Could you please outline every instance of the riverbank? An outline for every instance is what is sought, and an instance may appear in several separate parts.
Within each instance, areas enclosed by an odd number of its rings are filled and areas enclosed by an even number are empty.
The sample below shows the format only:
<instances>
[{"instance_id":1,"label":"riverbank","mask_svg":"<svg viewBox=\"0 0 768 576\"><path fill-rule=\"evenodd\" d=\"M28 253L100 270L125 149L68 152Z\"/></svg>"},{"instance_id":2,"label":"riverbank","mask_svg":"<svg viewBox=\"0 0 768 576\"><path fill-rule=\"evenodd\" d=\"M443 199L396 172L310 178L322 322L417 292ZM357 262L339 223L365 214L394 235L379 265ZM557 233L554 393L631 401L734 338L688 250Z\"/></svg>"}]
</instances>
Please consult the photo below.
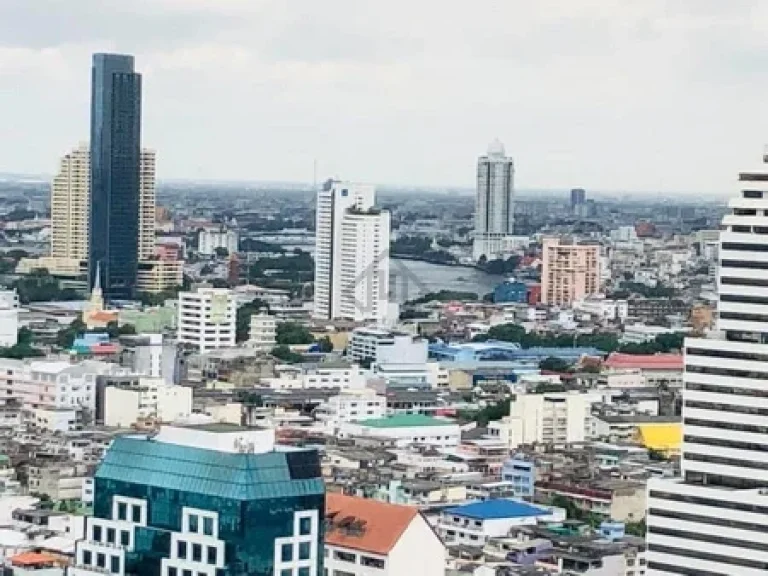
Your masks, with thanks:
<instances>
[{"instance_id":1,"label":"riverbank","mask_svg":"<svg viewBox=\"0 0 768 576\"><path fill-rule=\"evenodd\" d=\"M492 275L474 267L463 265L447 265L428 262L418 259L410 258L390 257L390 301L401 303L418 298L428 293L434 293L443 290L451 290L476 293L480 298L491 291L506 278L504 276Z\"/></svg>"},{"instance_id":2,"label":"riverbank","mask_svg":"<svg viewBox=\"0 0 768 576\"><path fill-rule=\"evenodd\" d=\"M416 255L396 254L390 254L390 259L424 262L430 264L449 267L461 267L481 270L479 267L473 266L456 262L450 262L435 260L425 257Z\"/></svg>"}]
</instances>

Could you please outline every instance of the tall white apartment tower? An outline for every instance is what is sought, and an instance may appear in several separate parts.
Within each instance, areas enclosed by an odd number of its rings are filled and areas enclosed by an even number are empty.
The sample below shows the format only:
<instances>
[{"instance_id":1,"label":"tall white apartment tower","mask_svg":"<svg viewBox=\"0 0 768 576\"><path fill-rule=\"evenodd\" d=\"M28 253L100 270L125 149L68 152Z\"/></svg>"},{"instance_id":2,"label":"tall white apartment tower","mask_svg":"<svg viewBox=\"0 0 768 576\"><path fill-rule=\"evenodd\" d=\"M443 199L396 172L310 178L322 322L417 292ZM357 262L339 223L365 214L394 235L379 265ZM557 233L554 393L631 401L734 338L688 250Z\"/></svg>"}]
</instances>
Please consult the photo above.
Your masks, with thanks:
<instances>
[{"instance_id":1,"label":"tall white apartment tower","mask_svg":"<svg viewBox=\"0 0 768 576\"><path fill-rule=\"evenodd\" d=\"M388 297L390 214L375 207L375 190L373 186L340 181L328 180L317 193L315 273L315 296L314 317L321 319L337 319L342 318L358 321L374 320L382 323L387 315Z\"/></svg>"},{"instance_id":2,"label":"tall white apartment tower","mask_svg":"<svg viewBox=\"0 0 768 576\"><path fill-rule=\"evenodd\" d=\"M153 256L155 244L156 178L156 151L149 149L142 149L140 159L140 182L139 189L140 193L139 204L139 237L138 256L139 260L146 260Z\"/></svg>"},{"instance_id":3,"label":"tall white apartment tower","mask_svg":"<svg viewBox=\"0 0 768 576\"><path fill-rule=\"evenodd\" d=\"M178 307L177 338L179 343L191 345L201 353L220 348L234 347L236 343L236 303L231 291L223 288L198 287L195 291L185 292L178 292Z\"/></svg>"},{"instance_id":4,"label":"tall white apartment tower","mask_svg":"<svg viewBox=\"0 0 768 576\"><path fill-rule=\"evenodd\" d=\"M505 149L501 141L495 140L489 145L487 155L479 157L477 167L477 189L473 251L473 257L478 261L483 254L489 259L496 257L503 249L505 239L514 233L514 163L512 158L505 155Z\"/></svg>"},{"instance_id":5,"label":"tall white apartment tower","mask_svg":"<svg viewBox=\"0 0 768 576\"><path fill-rule=\"evenodd\" d=\"M90 149L87 143L81 144L61 158L59 169L51 184L51 219L52 223L51 240L51 256L64 259L87 260L88 251L90 180Z\"/></svg>"},{"instance_id":6,"label":"tall white apartment tower","mask_svg":"<svg viewBox=\"0 0 768 576\"><path fill-rule=\"evenodd\" d=\"M680 480L649 480L647 527L648 575L758 576L768 573L768 173L757 171L739 174L740 193L729 202L730 213L724 217L720 234L720 264L718 272L718 332L711 338L686 338L683 401L683 437Z\"/></svg>"},{"instance_id":7,"label":"tall white apartment tower","mask_svg":"<svg viewBox=\"0 0 768 576\"><path fill-rule=\"evenodd\" d=\"M52 222L51 245L51 257L83 261L88 259L90 187L90 148L88 143L81 144L61 158L59 170L51 184L51 218ZM155 243L156 169L156 154L154 150L142 149L140 168L139 228L138 248L139 260L145 260L153 255Z\"/></svg>"}]
</instances>

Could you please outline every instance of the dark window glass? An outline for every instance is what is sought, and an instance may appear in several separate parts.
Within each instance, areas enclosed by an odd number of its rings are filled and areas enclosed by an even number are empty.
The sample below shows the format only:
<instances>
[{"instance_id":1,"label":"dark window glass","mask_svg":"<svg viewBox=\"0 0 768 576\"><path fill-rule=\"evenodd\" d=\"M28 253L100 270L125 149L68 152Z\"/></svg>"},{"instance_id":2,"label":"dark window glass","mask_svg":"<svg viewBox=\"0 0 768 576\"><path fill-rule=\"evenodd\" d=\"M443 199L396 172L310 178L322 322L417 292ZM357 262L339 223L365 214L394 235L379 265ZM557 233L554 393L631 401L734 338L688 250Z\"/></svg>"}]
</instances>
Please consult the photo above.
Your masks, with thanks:
<instances>
[{"instance_id":1,"label":"dark window glass","mask_svg":"<svg viewBox=\"0 0 768 576\"><path fill-rule=\"evenodd\" d=\"M98 525L94 525L93 528L93 540L97 542L102 542L102 527Z\"/></svg>"},{"instance_id":2,"label":"dark window glass","mask_svg":"<svg viewBox=\"0 0 768 576\"><path fill-rule=\"evenodd\" d=\"M184 541L181 540L177 541L177 557L180 558L186 559L187 557L187 543Z\"/></svg>"},{"instance_id":3,"label":"dark window glass","mask_svg":"<svg viewBox=\"0 0 768 576\"><path fill-rule=\"evenodd\" d=\"M126 504L121 502L122 503L118 503L117 509L118 515L118 520L121 520L126 521L127 519L127 506Z\"/></svg>"},{"instance_id":4,"label":"dark window glass","mask_svg":"<svg viewBox=\"0 0 768 576\"><path fill-rule=\"evenodd\" d=\"M202 545L197 543L192 543L192 560L195 562L202 562Z\"/></svg>"},{"instance_id":5,"label":"dark window glass","mask_svg":"<svg viewBox=\"0 0 768 576\"><path fill-rule=\"evenodd\" d=\"M299 524L299 531L300 535L305 536L311 534L311 518L304 517L300 519Z\"/></svg>"},{"instance_id":6,"label":"dark window glass","mask_svg":"<svg viewBox=\"0 0 768 576\"><path fill-rule=\"evenodd\" d=\"M284 562L289 562L293 560L293 544L282 544L281 549L281 560Z\"/></svg>"},{"instance_id":7,"label":"dark window glass","mask_svg":"<svg viewBox=\"0 0 768 576\"><path fill-rule=\"evenodd\" d=\"M203 532L205 535L212 536L214 532L213 528L214 526L213 519L209 517L203 517Z\"/></svg>"},{"instance_id":8,"label":"dark window glass","mask_svg":"<svg viewBox=\"0 0 768 576\"><path fill-rule=\"evenodd\" d=\"M189 531L195 533L197 533L199 529L198 524L198 516L194 514L190 514L192 515L189 515Z\"/></svg>"},{"instance_id":9,"label":"dark window glass","mask_svg":"<svg viewBox=\"0 0 768 576\"><path fill-rule=\"evenodd\" d=\"M310 557L311 546L310 542L301 542L299 545L299 560L308 560Z\"/></svg>"},{"instance_id":10,"label":"dark window glass","mask_svg":"<svg viewBox=\"0 0 768 576\"><path fill-rule=\"evenodd\" d=\"M118 556L113 556L115 555L111 556L110 565L111 572L114 574L119 574L120 572L120 557Z\"/></svg>"},{"instance_id":11,"label":"dark window glass","mask_svg":"<svg viewBox=\"0 0 768 576\"><path fill-rule=\"evenodd\" d=\"M217 562L217 548L212 546L208 546L207 549L207 562L210 564L215 565Z\"/></svg>"}]
</instances>

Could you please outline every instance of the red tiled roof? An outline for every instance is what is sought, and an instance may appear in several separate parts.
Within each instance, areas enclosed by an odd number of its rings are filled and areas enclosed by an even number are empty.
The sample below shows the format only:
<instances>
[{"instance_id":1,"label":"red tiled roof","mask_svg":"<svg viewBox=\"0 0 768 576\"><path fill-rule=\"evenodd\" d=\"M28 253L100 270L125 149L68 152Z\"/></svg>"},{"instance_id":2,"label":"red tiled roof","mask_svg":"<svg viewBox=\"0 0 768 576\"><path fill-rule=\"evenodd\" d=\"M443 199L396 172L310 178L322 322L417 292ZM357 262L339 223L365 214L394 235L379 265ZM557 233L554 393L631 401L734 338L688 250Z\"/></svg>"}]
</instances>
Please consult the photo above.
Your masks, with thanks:
<instances>
[{"instance_id":1,"label":"red tiled roof","mask_svg":"<svg viewBox=\"0 0 768 576\"><path fill-rule=\"evenodd\" d=\"M637 355L614 352L609 355L604 364L608 368L630 368L666 370L683 370L683 355L677 354Z\"/></svg>"},{"instance_id":2,"label":"red tiled roof","mask_svg":"<svg viewBox=\"0 0 768 576\"><path fill-rule=\"evenodd\" d=\"M418 509L414 507L391 504L374 500L342 495L337 493L328 493L326 499L326 516L332 518L325 540L326 544L369 552L380 555L387 555L394 547L403 533L418 514ZM339 526L343 523L350 523L354 524L357 520L357 529L347 529Z\"/></svg>"},{"instance_id":3,"label":"red tiled roof","mask_svg":"<svg viewBox=\"0 0 768 576\"><path fill-rule=\"evenodd\" d=\"M12 565L18 567L28 567L51 564L56 562L58 558L47 554L35 552L25 552L12 557L10 560Z\"/></svg>"}]
</instances>

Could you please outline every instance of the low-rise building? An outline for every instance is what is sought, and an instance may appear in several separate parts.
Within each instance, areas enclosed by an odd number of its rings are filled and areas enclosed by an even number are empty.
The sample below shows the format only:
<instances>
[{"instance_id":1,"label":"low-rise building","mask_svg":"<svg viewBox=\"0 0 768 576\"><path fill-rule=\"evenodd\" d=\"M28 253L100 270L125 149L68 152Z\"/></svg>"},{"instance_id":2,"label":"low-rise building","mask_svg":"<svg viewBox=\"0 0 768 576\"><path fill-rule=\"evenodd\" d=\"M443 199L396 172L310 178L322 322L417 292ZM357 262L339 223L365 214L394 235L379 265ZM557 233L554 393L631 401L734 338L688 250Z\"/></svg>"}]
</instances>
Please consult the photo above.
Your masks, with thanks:
<instances>
[{"instance_id":1,"label":"low-rise building","mask_svg":"<svg viewBox=\"0 0 768 576\"><path fill-rule=\"evenodd\" d=\"M386 397L377 395L371 391L367 394L342 394L332 397L316 408L314 415L317 420L322 423L327 433L334 435L344 423L355 422L363 420L383 418L387 411L387 402Z\"/></svg>"},{"instance_id":2,"label":"low-rise building","mask_svg":"<svg viewBox=\"0 0 768 576\"><path fill-rule=\"evenodd\" d=\"M585 513L593 514L601 518L626 522L639 522L645 517L646 509L646 489L645 484L641 482L620 480L598 480L587 485L563 483L559 482L537 482L536 487L536 500L540 502L547 502L557 495L572 502Z\"/></svg>"},{"instance_id":3,"label":"low-rise building","mask_svg":"<svg viewBox=\"0 0 768 576\"><path fill-rule=\"evenodd\" d=\"M125 428L140 422L150 420L163 423L170 423L188 419L192 412L192 388L179 385L168 385L160 378L140 378L134 381L106 387L104 393L104 424L110 427Z\"/></svg>"},{"instance_id":4,"label":"low-rise building","mask_svg":"<svg viewBox=\"0 0 768 576\"><path fill-rule=\"evenodd\" d=\"M637 355L614 352L610 354L603 364L604 368L610 371L617 370L639 370L643 376L647 386L657 386L664 385L670 387L682 387L683 359L682 354L661 354Z\"/></svg>"},{"instance_id":5,"label":"low-rise building","mask_svg":"<svg viewBox=\"0 0 768 576\"><path fill-rule=\"evenodd\" d=\"M338 434L342 437L352 437L356 436L369 437L389 438L394 440L397 446L403 447L410 445L426 445L440 447L451 447L459 444L461 434L459 425L449 420L434 418L417 414L403 414L382 418L365 420L358 422L342 423Z\"/></svg>"},{"instance_id":6,"label":"low-rise building","mask_svg":"<svg viewBox=\"0 0 768 576\"><path fill-rule=\"evenodd\" d=\"M358 362L367 362L379 364L423 364L427 362L428 341L424 338L403 332L395 332L382 328L357 328L351 332L347 353L349 357Z\"/></svg>"},{"instance_id":7,"label":"low-rise building","mask_svg":"<svg viewBox=\"0 0 768 576\"><path fill-rule=\"evenodd\" d=\"M250 320L248 346L263 350L270 350L276 345L276 333L277 325L276 318L266 313L259 313L251 315Z\"/></svg>"}]
</instances>

